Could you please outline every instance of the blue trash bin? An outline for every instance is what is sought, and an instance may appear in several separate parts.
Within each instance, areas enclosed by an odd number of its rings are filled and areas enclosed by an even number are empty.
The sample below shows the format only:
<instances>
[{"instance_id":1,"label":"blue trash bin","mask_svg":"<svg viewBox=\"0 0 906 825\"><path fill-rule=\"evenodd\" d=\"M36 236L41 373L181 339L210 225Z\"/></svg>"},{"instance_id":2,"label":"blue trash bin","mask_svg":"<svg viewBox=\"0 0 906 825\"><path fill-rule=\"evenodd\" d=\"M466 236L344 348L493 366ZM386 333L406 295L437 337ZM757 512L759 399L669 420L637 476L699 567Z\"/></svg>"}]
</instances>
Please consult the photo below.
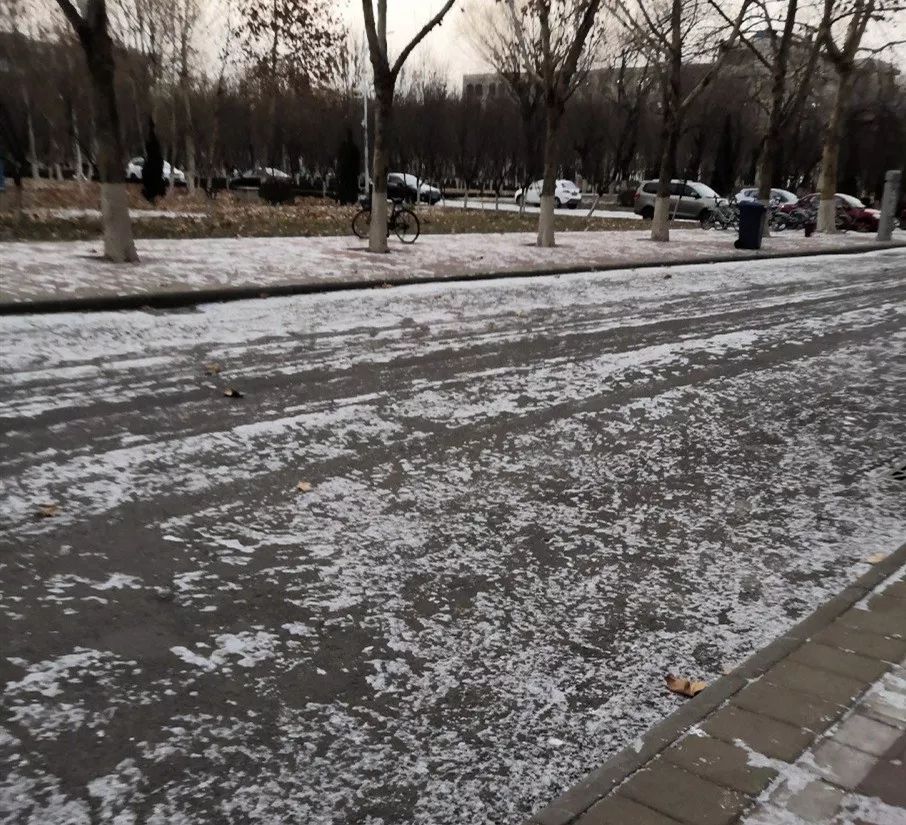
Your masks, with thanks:
<instances>
[{"instance_id":1,"label":"blue trash bin","mask_svg":"<svg viewBox=\"0 0 906 825\"><path fill-rule=\"evenodd\" d=\"M755 202L743 202L739 204L740 213L739 222L739 235L734 247L738 249L748 249L757 250L761 248L763 234L764 216L767 208L762 204Z\"/></svg>"}]
</instances>

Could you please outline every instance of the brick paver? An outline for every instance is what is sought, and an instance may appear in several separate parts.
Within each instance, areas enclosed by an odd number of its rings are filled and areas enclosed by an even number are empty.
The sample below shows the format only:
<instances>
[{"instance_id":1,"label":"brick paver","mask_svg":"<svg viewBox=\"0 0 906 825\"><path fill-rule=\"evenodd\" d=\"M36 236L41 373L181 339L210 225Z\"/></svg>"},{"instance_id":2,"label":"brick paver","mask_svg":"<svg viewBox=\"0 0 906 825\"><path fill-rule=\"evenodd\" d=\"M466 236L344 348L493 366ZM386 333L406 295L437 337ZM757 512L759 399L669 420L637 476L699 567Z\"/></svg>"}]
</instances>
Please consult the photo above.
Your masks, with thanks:
<instances>
[{"instance_id":1,"label":"brick paver","mask_svg":"<svg viewBox=\"0 0 906 825\"><path fill-rule=\"evenodd\" d=\"M755 678L730 676L703 692L725 690L726 702L706 704L697 723L683 717L672 742L657 733L663 745L649 752L648 762L627 770L622 784L610 778L596 799L588 781L582 788L589 805L583 813L558 817L556 804L538 814L529 824L547 822L584 825L773 825L788 822L834 825L906 825L906 567L902 566L887 579L861 590L868 595L855 604L854 595L811 625L813 633L795 629L761 657L765 663ZM906 545L897 552L900 565L906 557ZM614 765L632 764L625 756ZM611 771L605 764L601 776Z\"/></svg>"}]
</instances>

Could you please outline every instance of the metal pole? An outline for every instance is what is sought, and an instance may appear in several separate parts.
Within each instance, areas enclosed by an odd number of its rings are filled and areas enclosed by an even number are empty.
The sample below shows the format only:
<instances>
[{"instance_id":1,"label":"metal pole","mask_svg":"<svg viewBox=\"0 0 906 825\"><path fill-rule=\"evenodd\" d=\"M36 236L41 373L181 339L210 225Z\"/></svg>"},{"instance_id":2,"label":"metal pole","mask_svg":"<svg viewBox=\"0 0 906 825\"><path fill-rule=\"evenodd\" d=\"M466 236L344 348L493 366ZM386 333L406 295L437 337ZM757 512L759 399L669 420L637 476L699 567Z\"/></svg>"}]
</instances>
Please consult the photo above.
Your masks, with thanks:
<instances>
[{"instance_id":1,"label":"metal pole","mask_svg":"<svg viewBox=\"0 0 906 825\"><path fill-rule=\"evenodd\" d=\"M896 218L896 209L898 204L902 174L900 170L888 170L885 175L885 182L881 206L881 213L877 237L877 241L888 241L892 240L892 234Z\"/></svg>"}]
</instances>

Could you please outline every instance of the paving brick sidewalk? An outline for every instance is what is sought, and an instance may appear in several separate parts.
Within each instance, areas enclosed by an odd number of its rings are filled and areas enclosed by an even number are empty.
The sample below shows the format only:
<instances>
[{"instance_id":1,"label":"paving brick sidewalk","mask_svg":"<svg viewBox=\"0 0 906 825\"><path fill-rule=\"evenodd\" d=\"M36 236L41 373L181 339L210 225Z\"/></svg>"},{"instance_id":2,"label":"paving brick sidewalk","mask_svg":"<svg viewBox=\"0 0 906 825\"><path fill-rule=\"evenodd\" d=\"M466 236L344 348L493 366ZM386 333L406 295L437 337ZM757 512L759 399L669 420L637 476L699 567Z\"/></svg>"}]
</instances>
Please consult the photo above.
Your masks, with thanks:
<instances>
[{"instance_id":1,"label":"paving brick sidewalk","mask_svg":"<svg viewBox=\"0 0 906 825\"><path fill-rule=\"evenodd\" d=\"M799 825L806 822L839 825L906 825L906 544L882 565L727 677L715 683L644 738L638 752L625 751L532 818L529 825Z\"/></svg>"},{"instance_id":2,"label":"paving brick sidewalk","mask_svg":"<svg viewBox=\"0 0 906 825\"><path fill-rule=\"evenodd\" d=\"M246 297L375 285L609 269L859 251L905 245L906 233L898 233L894 244L878 247L873 236L860 233L806 238L800 233L783 233L767 239L761 252L734 249L732 232L706 232L697 228L672 231L670 244L654 244L645 231L559 232L557 248L538 248L533 233L428 235L408 247L393 241L389 255L372 255L365 251L364 243L352 237L164 239L137 241L141 264L114 265L99 258L99 242L45 242L0 244L0 312L154 305L169 306Z\"/></svg>"}]
</instances>

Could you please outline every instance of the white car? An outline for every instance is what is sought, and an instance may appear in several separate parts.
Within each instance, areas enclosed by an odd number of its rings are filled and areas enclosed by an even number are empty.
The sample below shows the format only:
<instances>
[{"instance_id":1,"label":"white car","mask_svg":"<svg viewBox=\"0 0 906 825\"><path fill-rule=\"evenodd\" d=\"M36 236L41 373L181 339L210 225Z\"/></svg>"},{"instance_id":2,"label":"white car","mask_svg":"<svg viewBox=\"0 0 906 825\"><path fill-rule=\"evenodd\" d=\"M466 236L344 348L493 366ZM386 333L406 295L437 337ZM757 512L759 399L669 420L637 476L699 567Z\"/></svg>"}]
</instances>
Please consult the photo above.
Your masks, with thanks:
<instances>
[{"instance_id":1,"label":"white car","mask_svg":"<svg viewBox=\"0 0 906 825\"><path fill-rule=\"evenodd\" d=\"M246 178L272 178L284 180L291 179L291 175L280 169L273 167L259 167L253 170L251 169L245 171L241 177Z\"/></svg>"},{"instance_id":2,"label":"white car","mask_svg":"<svg viewBox=\"0 0 906 825\"><path fill-rule=\"evenodd\" d=\"M144 158L140 157L130 159L126 173L128 181L140 182L142 177L142 172L144 164ZM185 176L184 172L176 167L173 167L172 172L174 183L181 184L185 184ZM163 160L162 175L163 179L170 180L171 166L169 162Z\"/></svg>"},{"instance_id":3,"label":"white car","mask_svg":"<svg viewBox=\"0 0 906 825\"><path fill-rule=\"evenodd\" d=\"M145 160L143 157L135 157L130 160L127 166L126 175L128 181L135 182L140 182L142 179L142 172ZM174 166L172 170L174 184L183 185L186 183L184 172ZM164 160L162 178L169 181L171 172L171 164Z\"/></svg>"},{"instance_id":4,"label":"white car","mask_svg":"<svg viewBox=\"0 0 906 825\"><path fill-rule=\"evenodd\" d=\"M772 188L770 191L770 198L772 205L781 206L798 202L798 197L793 193L787 190ZM739 191L735 197L737 203L757 201L758 196L758 189L755 187L747 187Z\"/></svg>"},{"instance_id":5,"label":"white car","mask_svg":"<svg viewBox=\"0 0 906 825\"><path fill-rule=\"evenodd\" d=\"M555 208L567 207L575 209L581 201L581 194L577 186L571 181L559 178L555 183ZM537 180L529 185L525 192L524 199L525 205L540 205L543 180ZM513 197L518 205L523 202L523 189L518 189Z\"/></svg>"}]
</instances>

